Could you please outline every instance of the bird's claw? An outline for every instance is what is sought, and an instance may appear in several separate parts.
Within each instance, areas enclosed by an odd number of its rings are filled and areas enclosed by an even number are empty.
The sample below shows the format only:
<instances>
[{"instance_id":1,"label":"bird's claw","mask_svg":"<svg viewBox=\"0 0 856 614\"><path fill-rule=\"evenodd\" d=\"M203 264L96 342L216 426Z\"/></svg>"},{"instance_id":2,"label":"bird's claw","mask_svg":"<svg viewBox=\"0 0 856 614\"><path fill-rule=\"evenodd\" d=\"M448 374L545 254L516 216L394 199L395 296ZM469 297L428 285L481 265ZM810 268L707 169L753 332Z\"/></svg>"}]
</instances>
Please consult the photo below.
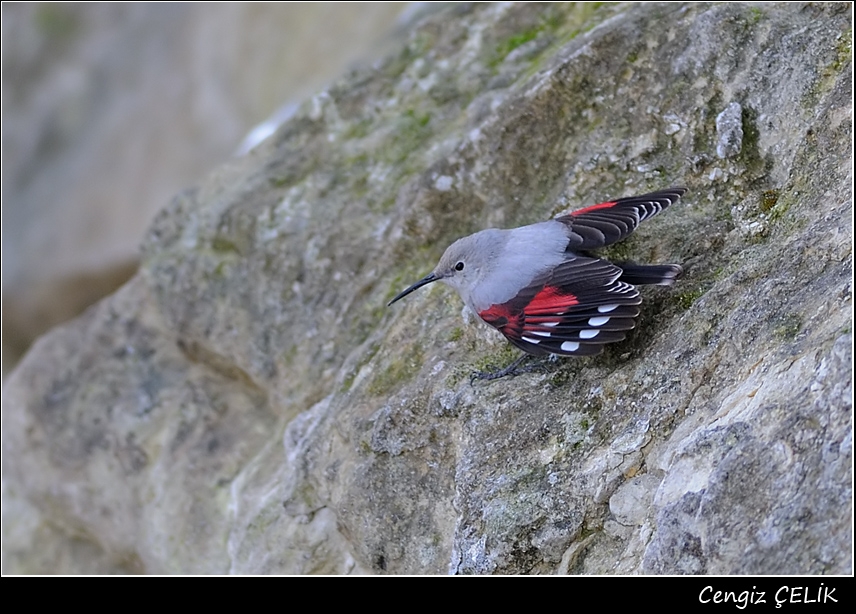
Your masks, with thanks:
<instances>
[{"instance_id":1,"label":"bird's claw","mask_svg":"<svg viewBox=\"0 0 856 614\"><path fill-rule=\"evenodd\" d=\"M470 383L472 387L477 380L491 381L508 376L516 376L524 373L528 373L537 369L540 365L536 364L521 368L520 366L530 355L524 354L506 367L493 371L478 371L471 374Z\"/></svg>"}]
</instances>

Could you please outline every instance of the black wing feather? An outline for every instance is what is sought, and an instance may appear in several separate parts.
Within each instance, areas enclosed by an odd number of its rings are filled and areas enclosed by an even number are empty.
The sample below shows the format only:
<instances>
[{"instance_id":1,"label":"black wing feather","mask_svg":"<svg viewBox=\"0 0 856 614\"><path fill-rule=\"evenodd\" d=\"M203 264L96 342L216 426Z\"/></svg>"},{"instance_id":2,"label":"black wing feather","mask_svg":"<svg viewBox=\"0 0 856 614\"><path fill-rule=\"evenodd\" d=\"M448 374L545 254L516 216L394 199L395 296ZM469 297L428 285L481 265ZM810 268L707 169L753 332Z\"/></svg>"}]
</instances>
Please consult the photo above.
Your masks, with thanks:
<instances>
[{"instance_id":1,"label":"black wing feather","mask_svg":"<svg viewBox=\"0 0 856 614\"><path fill-rule=\"evenodd\" d=\"M635 287L619 280L621 269L603 260L593 258L575 257L555 268L549 276L530 285L509 302L501 307L503 314L489 310L480 314L489 323L493 324L516 346L531 354L539 355L550 354L584 356L598 354L604 344L624 340L627 331L634 327L641 298Z\"/></svg>"},{"instance_id":2,"label":"black wing feather","mask_svg":"<svg viewBox=\"0 0 856 614\"><path fill-rule=\"evenodd\" d=\"M676 202L686 192L686 188L677 187L642 195L623 198L591 206L557 218L557 221L567 224L570 228L570 236L569 251L588 250L607 246L627 237L643 222Z\"/></svg>"}]
</instances>

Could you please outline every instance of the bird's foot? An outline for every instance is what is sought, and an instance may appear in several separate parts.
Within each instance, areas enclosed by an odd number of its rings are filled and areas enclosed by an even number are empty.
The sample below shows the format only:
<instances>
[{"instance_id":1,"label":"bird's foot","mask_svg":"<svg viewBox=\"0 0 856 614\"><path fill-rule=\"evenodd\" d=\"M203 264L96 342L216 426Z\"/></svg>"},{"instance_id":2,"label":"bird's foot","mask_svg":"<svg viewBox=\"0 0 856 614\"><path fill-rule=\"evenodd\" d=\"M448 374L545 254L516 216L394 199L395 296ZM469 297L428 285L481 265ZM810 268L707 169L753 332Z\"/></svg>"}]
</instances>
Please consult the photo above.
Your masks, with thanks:
<instances>
[{"instance_id":1,"label":"bird's foot","mask_svg":"<svg viewBox=\"0 0 856 614\"><path fill-rule=\"evenodd\" d=\"M494 371L476 372L472 374L470 382L473 386L476 380L492 381L498 379L508 376L514 376L534 371L542 367L538 363L529 365L523 368L519 366L532 355L524 354L504 368Z\"/></svg>"}]
</instances>

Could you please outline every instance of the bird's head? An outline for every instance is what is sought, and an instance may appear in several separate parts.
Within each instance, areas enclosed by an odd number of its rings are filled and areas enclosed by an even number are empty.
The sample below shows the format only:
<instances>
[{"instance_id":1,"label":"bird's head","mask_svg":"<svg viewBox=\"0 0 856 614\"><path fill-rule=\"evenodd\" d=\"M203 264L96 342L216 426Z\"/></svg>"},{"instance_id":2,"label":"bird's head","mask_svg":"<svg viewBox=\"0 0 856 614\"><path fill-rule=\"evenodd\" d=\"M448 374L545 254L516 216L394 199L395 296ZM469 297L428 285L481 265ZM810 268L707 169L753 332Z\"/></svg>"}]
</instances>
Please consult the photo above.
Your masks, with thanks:
<instances>
[{"instance_id":1,"label":"bird's head","mask_svg":"<svg viewBox=\"0 0 856 614\"><path fill-rule=\"evenodd\" d=\"M421 287L435 281L442 281L455 289L465 302L469 304L469 297L474 287L484 276L491 262L495 261L496 253L502 244L502 230L488 229L457 240L447 248L434 270L429 274L400 293L389 302L388 306Z\"/></svg>"}]
</instances>

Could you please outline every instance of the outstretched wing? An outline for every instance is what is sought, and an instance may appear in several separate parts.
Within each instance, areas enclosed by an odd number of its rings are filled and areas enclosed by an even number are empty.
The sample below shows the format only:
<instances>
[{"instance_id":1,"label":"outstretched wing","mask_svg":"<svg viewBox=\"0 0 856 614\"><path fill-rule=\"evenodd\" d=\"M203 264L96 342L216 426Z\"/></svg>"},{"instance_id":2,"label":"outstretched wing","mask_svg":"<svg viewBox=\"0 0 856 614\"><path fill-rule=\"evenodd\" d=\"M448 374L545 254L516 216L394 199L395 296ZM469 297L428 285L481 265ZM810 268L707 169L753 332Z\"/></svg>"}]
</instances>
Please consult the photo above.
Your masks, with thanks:
<instances>
[{"instance_id":1,"label":"outstretched wing","mask_svg":"<svg viewBox=\"0 0 856 614\"><path fill-rule=\"evenodd\" d=\"M606 246L625 238L635 230L641 222L655 215L675 202L686 192L686 188L677 187L639 196L624 198L587 207L554 219L570 226L570 241L568 251L588 250Z\"/></svg>"},{"instance_id":2,"label":"outstretched wing","mask_svg":"<svg viewBox=\"0 0 856 614\"><path fill-rule=\"evenodd\" d=\"M618 279L623 272L620 268L603 260L592 258L576 257L555 268L549 277L535 282L523 290L508 303L492 306L478 314L487 322L504 334L511 343L531 354L592 355L599 353L603 345L624 339L627 331L634 327L641 298L635 287Z\"/></svg>"}]
</instances>

